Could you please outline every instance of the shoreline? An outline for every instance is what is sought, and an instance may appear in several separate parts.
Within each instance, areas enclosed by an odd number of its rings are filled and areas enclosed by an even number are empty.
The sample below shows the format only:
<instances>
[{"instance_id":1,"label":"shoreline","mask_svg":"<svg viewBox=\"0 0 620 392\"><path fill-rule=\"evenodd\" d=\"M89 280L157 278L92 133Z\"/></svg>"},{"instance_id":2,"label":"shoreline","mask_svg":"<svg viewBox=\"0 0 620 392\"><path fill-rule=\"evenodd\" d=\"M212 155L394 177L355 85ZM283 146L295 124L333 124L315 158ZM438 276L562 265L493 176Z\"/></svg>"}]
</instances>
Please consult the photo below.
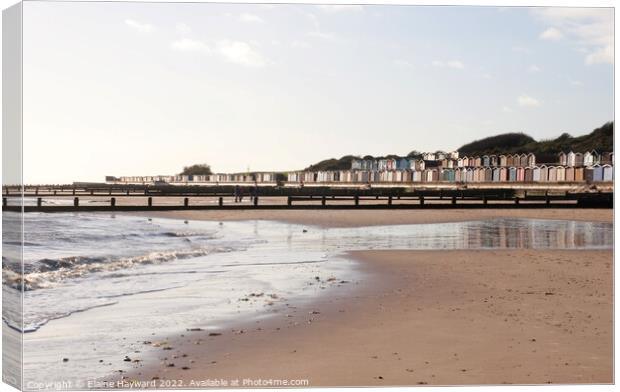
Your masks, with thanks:
<instances>
[{"instance_id":1,"label":"shoreline","mask_svg":"<svg viewBox=\"0 0 620 392\"><path fill-rule=\"evenodd\" d=\"M233 221L240 220L267 220L331 228L388 225L412 224L444 223L503 218L519 218L587 221L613 223L614 210L606 209L562 209L544 208L532 210L506 209L497 210L487 209L457 210L382 210L378 211L366 210L289 210L285 211L273 210L252 210L250 206L247 210L235 211L220 210L216 211L184 211L122 212L121 214L136 216L193 220Z\"/></svg>"},{"instance_id":2,"label":"shoreline","mask_svg":"<svg viewBox=\"0 0 620 392\"><path fill-rule=\"evenodd\" d=\"M190 387L189 381L249 379L309 379L309 386L355 386L515 384L572 383L613 383L612 276L613 250L526 250L419 251L397 250L349 252L365 276L359 284L308 303L299 304L270 318L237 326L211 337L206 330L169 338L171 350L158 355L162 363L139 367L123 375L128 380L183 380L180 387ZM173 359L175 367L163 365Z\"/></svg>"}]
</instances>

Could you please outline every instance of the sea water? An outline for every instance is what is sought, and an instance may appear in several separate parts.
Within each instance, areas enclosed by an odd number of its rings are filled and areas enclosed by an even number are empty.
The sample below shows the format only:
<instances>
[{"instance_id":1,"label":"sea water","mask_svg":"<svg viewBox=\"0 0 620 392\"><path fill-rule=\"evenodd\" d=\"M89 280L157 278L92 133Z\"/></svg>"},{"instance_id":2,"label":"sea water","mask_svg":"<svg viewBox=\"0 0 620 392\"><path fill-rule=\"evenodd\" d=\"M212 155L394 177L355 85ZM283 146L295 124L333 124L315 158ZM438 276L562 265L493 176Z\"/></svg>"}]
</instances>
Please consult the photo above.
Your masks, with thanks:
<instances>
[{"instance_id":1,"label":"sea water","mask_svg":"<svg viewBox=\"0 0 620 392\"><path fill-rule=\"evenodd\" d=\"M29 213L24 216L23 264L19 261L21 236L6 229L3 235L3 291L5 298L15 298L15 308L4 308L3 323L15 331L24 331L24 377L27 387L42 382L71 380L75 383L109 375L130 365L119 361L125 354L146 350L141 341L182 333L189 328L219 328L242 318L262 318L283 303L316 297L345 284L354 284L361 276L353 261L347 258L346 251L377 249L610 249L613 244L613 225L608 223L522 219L504 219L434 224L397 225L348 228L324 228L269 221L189 221L91 213ZM19 226L20 214L3 212L4 228ZM23 272L23 321L20 316L19 298Z\"/></svg>"}]
</instances>

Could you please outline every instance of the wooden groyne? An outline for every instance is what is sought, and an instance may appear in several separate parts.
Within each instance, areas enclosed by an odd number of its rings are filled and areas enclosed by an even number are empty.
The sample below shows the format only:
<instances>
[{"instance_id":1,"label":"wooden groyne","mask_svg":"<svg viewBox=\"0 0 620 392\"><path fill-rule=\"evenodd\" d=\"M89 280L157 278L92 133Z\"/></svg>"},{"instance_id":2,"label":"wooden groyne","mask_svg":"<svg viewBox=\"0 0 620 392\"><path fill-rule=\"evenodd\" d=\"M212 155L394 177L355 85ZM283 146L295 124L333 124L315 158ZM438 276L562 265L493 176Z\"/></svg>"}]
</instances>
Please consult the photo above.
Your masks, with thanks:
<instances>
[{"instance_id":1,"label":"wooden groyne","mask_svg":"<svg viewBox=\"0 0 620 392\"><path fill-rule=\"evenodd\" d=\"M552 192L548 190L524 191L501 189L412 190L407 188L377 189L297 188L267 188L239 190L216 187L181 189L174 187L116 188L86 187L84 188L56 189L52 188L24 189L24 198L31 199L22 209L26 212L125 211L206 210L271 209L275 210L294 209L433 209L516 208L613 208L613 192ZM5 189L3 196L3 211L21 211L21 191ZM236 201L242 194L245 202L241 203ZM50 202L64 199L64 203Z\"/></svg>"}]
</instances>

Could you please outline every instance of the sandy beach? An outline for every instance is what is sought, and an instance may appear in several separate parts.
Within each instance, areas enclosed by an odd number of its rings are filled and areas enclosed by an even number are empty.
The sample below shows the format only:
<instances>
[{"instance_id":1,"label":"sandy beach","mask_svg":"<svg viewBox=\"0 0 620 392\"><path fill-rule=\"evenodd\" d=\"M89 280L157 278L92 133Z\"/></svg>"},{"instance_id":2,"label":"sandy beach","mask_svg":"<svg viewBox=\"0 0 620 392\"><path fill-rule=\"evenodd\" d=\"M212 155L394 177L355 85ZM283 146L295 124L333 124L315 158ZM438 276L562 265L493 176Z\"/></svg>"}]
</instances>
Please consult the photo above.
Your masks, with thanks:
<instances>
[{"instance_id":1,"label":"sandy beach","mask_svg":"<svg viewBox=\"0 0 620 392\"><path fill-rule=\"evenodd\" d=\"M168 218L200 220L273 220L291 223L329 227L348 227L405 224L439 223L500 218L525 218L607 222L613 222L613 211L605 209L559 209L509 210L478 209L472 210L383 210L379 211L365 210L350 211L344 210L266 210L254 210L250 209L239 211L222 210L204 211L185 211L135 212L130 214L135 215Z\"/></svg>"},{"instance_id":2,"label":"sandy beach","mask_svg":"<svg viewBox=\"0 0 620 392\"><path fill-rule=\"evenodd\" d=\"M155 364L136 364L133 370L123 375L126 380L178 380L176 386L203 387L211 383L241 381L240 386L268 386L255 380L306 380L309 386L525 384L565 383L613 383L613 252L609 250L505 250L431 251L387 250L354 252L349 256L358 261L364 279L340 285L314 302L289 304L267 319L243 323L218 331L190 331L166 340ZM393 223L431 222L499 217L504 211L483 211L484 215L473 212L432 211L421 214L397 212L391 215L384 212L339 216L338 211L329 211L330 216L313 212L297 211L286 216L269 216L274 219L325 225L356 225L389 221ZM612 211L567 210L511 211L509 216L566 219L611 221ZM240 216L177 212L160 216L194 219L260 219L257 212Z\"/></svg>"}]
</instances>

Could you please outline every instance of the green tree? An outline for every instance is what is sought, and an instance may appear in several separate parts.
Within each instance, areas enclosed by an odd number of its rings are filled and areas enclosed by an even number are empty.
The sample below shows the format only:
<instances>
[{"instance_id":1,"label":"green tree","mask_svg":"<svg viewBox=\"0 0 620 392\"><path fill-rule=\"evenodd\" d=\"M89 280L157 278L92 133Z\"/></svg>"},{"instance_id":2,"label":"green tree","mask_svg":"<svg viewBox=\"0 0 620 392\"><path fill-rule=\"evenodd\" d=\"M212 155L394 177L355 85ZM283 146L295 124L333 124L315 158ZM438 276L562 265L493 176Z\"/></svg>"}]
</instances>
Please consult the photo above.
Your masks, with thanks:
<instances>
[{"instance_id":1,"label":"green tree","mask_svg":"<svg viewBox=\"0 0 620 392\"><path fill-rule=\"evenodd\" d=\"M212 171L209 164L195 164L193 165L184 167L182 173L181 171L180 175L208 175L212 174Z\"/></svg>"}]
</instances>

